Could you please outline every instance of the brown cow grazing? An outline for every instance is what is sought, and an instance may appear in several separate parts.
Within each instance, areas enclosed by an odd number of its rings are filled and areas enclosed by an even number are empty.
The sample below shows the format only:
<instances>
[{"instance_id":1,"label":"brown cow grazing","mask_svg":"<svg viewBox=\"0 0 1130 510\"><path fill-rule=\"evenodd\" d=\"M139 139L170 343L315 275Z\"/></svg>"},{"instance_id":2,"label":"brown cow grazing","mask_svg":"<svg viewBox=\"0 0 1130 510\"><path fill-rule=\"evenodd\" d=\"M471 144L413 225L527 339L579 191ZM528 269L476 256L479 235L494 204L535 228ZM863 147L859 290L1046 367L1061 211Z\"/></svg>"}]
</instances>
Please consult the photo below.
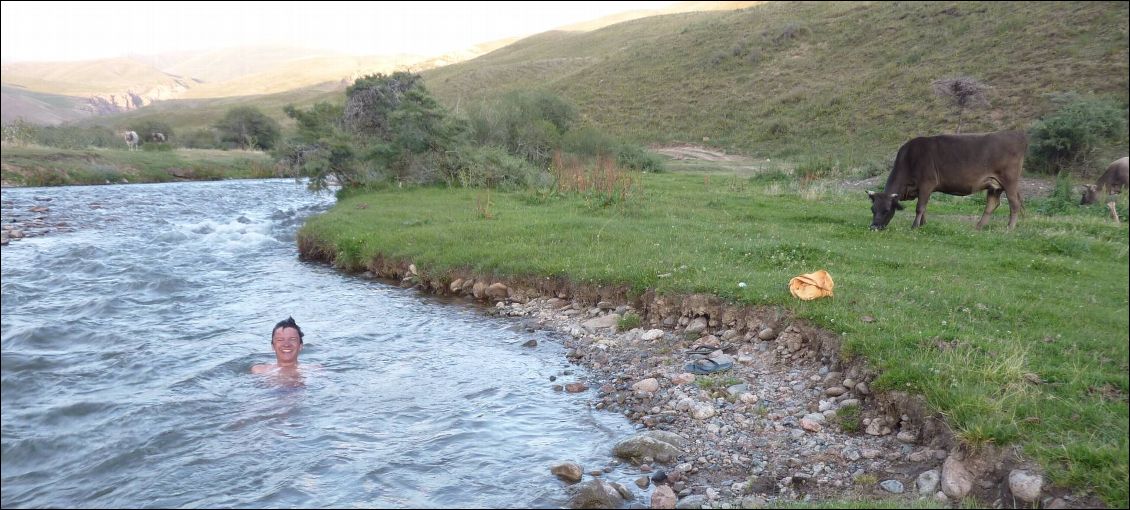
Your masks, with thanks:
<instances>
[{"instance_id":1,"label":"brown cow grazing","mask_svg":"<svg viewBox=\"0 0 1130 510\"><path fill-rule=\"evenodd\" d=\"M1023 207L1018 187L1024 159L1028 145L1027 135L1021 131L1004 131L984 134L957 134L915 138L907 142L899 149L893 168L881 193L868 192L872 205L873 218L871 229L878 230L886 227L897 209L904 209L898 201L918 198L912 229L926 224L926 207L931 194L936 191L959 196L965 196L987 189L985 211L976 226L977 230L983 228L998 205L1002 193L1007 194L1010 207L1009 230L1015 227L1018 213Z\"/></svg>"},{"instance_id":2,"label":"brown cow grazing","mask_svg":"<svg viewBox=\"0 0 1130 510\"><path fill-rule=\"evenodd\" d=\"M1123 187L1128 184L1128 167L1130 167L1130 158L1126 157L1122 157L1109 165L1105 173L1098 179L1094 185L1087 185L1082 196L1081 205L1093 204L1097 199L1100 191L1106 191L1109 193L1120 193Z\"/></svg>"}]
</instances>

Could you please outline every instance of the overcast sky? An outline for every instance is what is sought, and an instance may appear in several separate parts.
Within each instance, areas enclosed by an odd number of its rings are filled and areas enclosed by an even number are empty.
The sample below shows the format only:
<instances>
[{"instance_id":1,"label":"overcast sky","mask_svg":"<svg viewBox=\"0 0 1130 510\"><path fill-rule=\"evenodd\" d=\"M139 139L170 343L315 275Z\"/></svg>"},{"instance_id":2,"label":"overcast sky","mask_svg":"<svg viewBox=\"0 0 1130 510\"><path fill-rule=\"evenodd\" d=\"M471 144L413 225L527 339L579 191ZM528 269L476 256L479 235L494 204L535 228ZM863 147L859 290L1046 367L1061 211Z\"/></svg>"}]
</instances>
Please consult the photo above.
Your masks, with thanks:
<instances>
[{"instance_id":1,"label":"overcast sky","mask_svg":"<svg viewBox=\"0 0 1130 510\"><path fill-rule=\"evenodd\" d=\"M4 61L82 60L183 50L200 50L262 44L290 44L304 47L333 49L355 54L384 54L407 53L434 55L508 37L525 36L627 10L662 8L677 2L665 1L635 2L286 2L269 1L253 2L51 2L3 1L0 51Z\"/></svg>"}]
</instances>

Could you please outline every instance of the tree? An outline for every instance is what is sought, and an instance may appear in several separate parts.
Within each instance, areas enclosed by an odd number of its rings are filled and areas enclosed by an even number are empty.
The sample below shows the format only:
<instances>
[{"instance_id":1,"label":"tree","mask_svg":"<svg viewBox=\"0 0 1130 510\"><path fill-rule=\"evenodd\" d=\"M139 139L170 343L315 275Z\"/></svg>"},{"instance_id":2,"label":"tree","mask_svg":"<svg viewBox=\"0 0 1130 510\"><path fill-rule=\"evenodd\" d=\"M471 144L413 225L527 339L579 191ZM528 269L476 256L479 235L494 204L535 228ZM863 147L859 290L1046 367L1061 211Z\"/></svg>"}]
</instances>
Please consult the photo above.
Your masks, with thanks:
<instances>
[{"instance_id":1,"label":"tree","mask_svg":"<svg viewBox=\"0 0 1130 510\"><path fill-rule=\"evenodd\" d=\"M174 131L171 125L166 122L157 120L146 120L139 123L130 125L130 130L136 131L143 142L159 142L154 136L155 132L163 135L166 142L172 139Z\"/></svg>"},{"instance_id":2,"label":"tree","mask_svg":"<svg viewBox=\"0 0 1130 510\"><path fill-rule=\"evenodd\" d=\"M278 122L262 113L259 109L249 106L242 106L231 109L215 126L222 142L233 144L243 149L257 149L268 150L274 147L280 136L280 127Z\"/></svg>"},{"instance_id":3,"label":"tree","mask_svg":"<svg viewBox=\"0 0 1130 510\"><path fill-rule=\"evenodd\" d=\"M989 87L970 77L956 77L936 80L932 84L934 94L947 102L957 110L958 118L957 133L961 133L962 121L962 116L965 110L980 107L988 107L989 103L986 94Z\"/></svg>"},{"instance_id":4,"label":"tree","mask_svg":"<svg viewBox=\"0 0 1130 510\"><path fill-rule=\"evenodd\" d=\"M346 90L347 97L343 117L345 125L352 132L388 140L392 135L388 121L389 115L399 107L409 91L417 87L422 87L419 75L405 72L397 72L391 75L378 74L363 76Z\"/></svg>"}]
</instances>

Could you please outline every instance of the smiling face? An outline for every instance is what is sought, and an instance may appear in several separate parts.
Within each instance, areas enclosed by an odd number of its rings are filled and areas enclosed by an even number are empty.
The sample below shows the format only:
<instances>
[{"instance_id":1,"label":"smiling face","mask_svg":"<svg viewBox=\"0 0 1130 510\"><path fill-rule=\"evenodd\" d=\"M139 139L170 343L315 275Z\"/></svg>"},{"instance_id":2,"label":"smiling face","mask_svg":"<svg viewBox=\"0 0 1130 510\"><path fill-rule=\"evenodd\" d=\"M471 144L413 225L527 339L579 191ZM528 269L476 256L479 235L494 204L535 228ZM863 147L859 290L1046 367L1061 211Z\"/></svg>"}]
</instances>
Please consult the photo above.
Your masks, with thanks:
<instances>
[{"instance_id":1,"label":"smiling face","mask_svg":"<svg viewBox=\"0 0 1130 510\"><path fill-rule=\"evenodd\" d=\"M302 341L297 329L289 327L284 327L275 330L272 336L272 345L276 355L278 366L296 366L299 353L302 347Z\"/></svg>"}]
</instances>

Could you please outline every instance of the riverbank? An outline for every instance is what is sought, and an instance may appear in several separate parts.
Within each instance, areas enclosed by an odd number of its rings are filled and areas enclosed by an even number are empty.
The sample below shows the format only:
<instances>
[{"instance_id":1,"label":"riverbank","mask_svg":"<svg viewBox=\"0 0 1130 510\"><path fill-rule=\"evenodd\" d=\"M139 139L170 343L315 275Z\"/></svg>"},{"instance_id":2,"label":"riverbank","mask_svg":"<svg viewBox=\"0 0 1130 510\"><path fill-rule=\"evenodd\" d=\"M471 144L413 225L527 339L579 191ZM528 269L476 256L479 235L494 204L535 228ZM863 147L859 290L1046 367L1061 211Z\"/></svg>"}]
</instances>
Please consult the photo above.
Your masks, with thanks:
<instances>
[{"instance_id":1,"label":"riverbank","mask_svg":"<svg viewBox=\"0 0 1130 510\"><path fill-rule=\"evenodd\" d=\"M509 283L457 272L449 282L423 280L414 264L382 262L363 274L429 293L460 296L494 305L491 313L521 319L526 331L551 330L564 336L570 362L583 365L593 377L586 380L549 379L556 390L589 398L592 408L623 414L643 429L670 432L677 456L663 460L662 449L649 444L650 431L622 439L608 463L628 462L638 470L637 486L652 494L641 503L659 508L707 508L756 508L802 501L820 503L860 501L892 507L947 507L971 499L986 507L1023 507L1037 503L1046 508L1093 507L1101 502L1047 485L1039 467L1014 448L969 448L952 436L941 415L929 411L923 399L904 392L876 392L869 388L877 373L864 360L843 358L839 334L817 328L779 308L732 306L711 295L660 296L650 293L630 299L622 288L579 286L553 279ZM574 507L613 507L639 501L631 488L602 489L601 466L577 466L570 490ZM687 370L704 356L733 367L699 376Z\"/></svg>"},{"instance_id":2,"label":"riverbank","mask_svg":"<svg viewBox=\"0 0 1130 510\"><path fill-rule=\"evenodd\" d=\"M298 234L300 253L348 271L366 271L441 290L468 278L538 292L494 297L507 313L559 314L581 320L629 305L641 316L639 339L592 330L573 339L580 361L607 372L591 385L602 403L656 429L665 423L730 441L738 429L754 437L781 426L781 445L811 437L825 437L819 456L812 445L778 454L743 442L724 447L707 439L680 462L723 477L709 482L748 481L758 466L750 452L762 452L758 484L799 476L820 490L774 492L762 485L764 497L886 497L877 484L893 478L911 493L919 475L975 451L999 468L967 468L987 475L968 489L984 504L1015 505L998 470L1011 466L1045 474L1041 503L1071 506L1118 504L1125 497L1126 405L1126 228L1104 222L1100 211L1080 210L1056 217L1035 213L1046 206L1036 198L1027 202L1029 213L1015 232L1005 232L999 221L980 233L971 228L979 206L972 200L941 196L931 201L931 227L868 232L865 199L816 186L805 188L756 176L745 179L664 174L645 176L639 197L625 206L593 207L586 199L429 188L346 194L329 213L311 219ZM729 382L725 373L687 383L680 370L689 362L686 350L712 339L729 345L737 385L767 381L753 403L716 393ZM826 268L837 282L835 298L800 303L784 287L793 275ZM859 431L847 432L823 414L852 399L860 400ZM770 310L774 319L732 326L726 309ZM663 396L638 397L624 388L654 378ZM829 395L836 374L856 384L865 382L871 397L845 385L842 395ZM869 427L879 434L866 448L883 459L853 460ZM718 423L685 417L711 400ZM681 303L691 295L725 307L711 312ZM712 488L720 505L734 490L696 479L690 483ZM825 484L810 470L822 462L835 468ZM952 440L922 429L927 423L952 432ZM728 447L749 459L723 464ZM686 327L703 320L707 326L687 339ZM760 339L761 329L775 329L778 335L767 342ZM928 470L923 456L946 454ZM793 458L792 472L769 462ZM663 329L662 340L641 337L651 329ZM660 299L680 313L658 313ZM838 348L823 352L829 338L837 338ZM761 412L759 403L780 401ZM858 212L860 226L847 218Z\"/></svg>"},{"instance_id":3,"label":"riverbank","mask_svg":"<svg viewBox=\"0 0 1130 510\"><path fill-rule=\"evenodd\" d=\"M5 144L0 157L0 186L32 186L84 185L169 182L178 181L277 177L273 159L265 153L250 151L229 151L194 149L179 149L140 151L130 151L110 149L63 149L35 146L20 146Z\"/></svg>"}]
</instances>

